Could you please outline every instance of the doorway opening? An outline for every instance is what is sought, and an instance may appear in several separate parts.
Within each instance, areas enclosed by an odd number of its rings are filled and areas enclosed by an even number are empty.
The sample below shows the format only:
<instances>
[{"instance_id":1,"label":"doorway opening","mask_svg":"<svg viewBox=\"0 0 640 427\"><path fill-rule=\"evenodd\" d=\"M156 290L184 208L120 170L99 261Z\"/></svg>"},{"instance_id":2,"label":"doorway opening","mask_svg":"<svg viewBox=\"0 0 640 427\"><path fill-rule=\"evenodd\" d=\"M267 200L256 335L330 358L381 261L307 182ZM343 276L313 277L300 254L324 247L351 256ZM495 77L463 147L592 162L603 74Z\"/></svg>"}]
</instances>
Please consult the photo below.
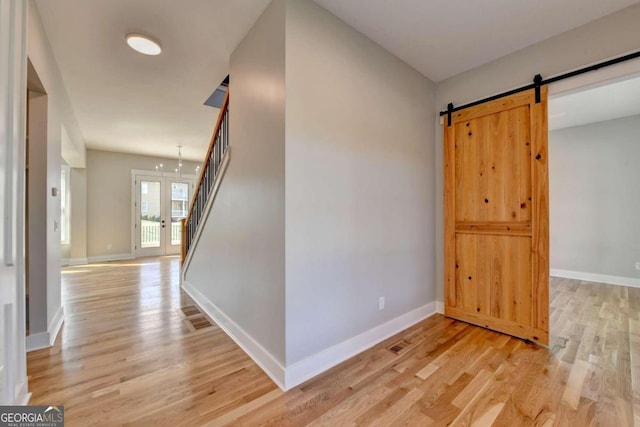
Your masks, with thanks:
<instances>
[{"instance_id":1,"label":"doorway opening","mask_svg":"<svg viewBox=\"0 0 640 427\"><path fill-rule=\"evenodd\" d=\"M47 93L32 63L28 59L27 66L27 87L26 100L27 110L25 152L25 304L26 343L28 350L41 347L46 343L48 336L47 289L47 222L47 151L48 99Z\"/></svg>"},{"instance_id":2,"label":"doorway opening","mask_svg":"<svg viewBox=\"0 0 640 427\"><path fill-rule=\"evenodd\" d=\"M549 100L550 200L550 262L552 281L572 280L576 283L585 282L633 287L640 287L640 223L636 222L640 211L640 198L635 195L635 188L640 179L640 170L637 166L640 155L640 75L631 75L560 93Z\"/></svg>"},{"instance_id":3,"label":"doorway opening","mask_svg":"<svg viewBox=\"0 0 640 427\"><path fill-rule=\"evenodd\" d=\"M182 237L182 219L186 218L195 179L194 175L170 176L165 176L161 173L146 171L132 171L132 231L133 249L136 257L144 257L170 255L175 255L181 253Z\"/></svg>"}]
</instances>

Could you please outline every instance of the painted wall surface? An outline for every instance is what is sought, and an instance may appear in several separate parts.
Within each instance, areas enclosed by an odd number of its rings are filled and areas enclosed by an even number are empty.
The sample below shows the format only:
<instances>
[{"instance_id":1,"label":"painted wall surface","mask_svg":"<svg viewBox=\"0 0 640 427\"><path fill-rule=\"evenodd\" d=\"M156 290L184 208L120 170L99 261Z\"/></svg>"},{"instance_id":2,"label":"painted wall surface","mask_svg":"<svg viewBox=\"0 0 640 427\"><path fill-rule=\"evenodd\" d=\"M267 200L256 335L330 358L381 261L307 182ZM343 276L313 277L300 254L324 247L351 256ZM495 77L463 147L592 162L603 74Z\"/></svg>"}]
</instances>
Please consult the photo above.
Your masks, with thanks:
<instances>
[{"instance_id":1,"label":"painted wall surface","mask_svg":"<svg viewBox=\"0 0 640 427\"><path fill-rule=\"evenodd\" d=\"M87 257L87 170L84 168L70 168L71 215L70 240L70 248L69 259L71 263L78 262L84 262Z\"/></svg>"},{"instance_id":2,"label":"painted wall surface","mask_svg":"<svg viewBox=\"0 0 640 427\"><path fill-rule=\"evenodd\" d=\"M635 269L635 263L640 261L640 223L637 216L640 211L640 197L637 197L636 188L640 180L640 169L637 164L640 157L640 116L631 117L553 131L549 135L550 211L550 226L551 268L565 270L633 278L640 278L640 271Z\"/></svg>"},{"instance_id":3,"label":"painted wall surface","mask_svg":"<svg viewBox=\"0 0 640 427\"><path fill-rule=\"evenodd\" d=\"M49 257L47 251L47 231L50 220L47 209L49 197L47 177L47 126L48 96L41 94L30 92L29 97L29 139L28 162L29 166L28 187L28 253L29 317L29 324L30 334L48 332L47 286Z\"/></svg>"},{"instance_id":4,"label":"painted wall surface","mask_svg":"<svg viewBox=\"0 0 640 427\"><path fill-rule=\"evenodd\" d=\"M433 301L435 297L434 244L434 147L433 143L434 87L429 80L370 40L312 2L287 1L286 20L286 248L287 366ZM378 299L386 296L386 308L379 312Z\"/></svg>"},{"instance_id":5,"label":"painted wall surface","mask_svg":"<svg viewBox=\"0 0 640 427\"><path fill-rule=\"evenodd\" d=\"M87 247L87 254L88 258L115 255L126 255L131 254L131 209L132 205L131 178L131 170L135 169L150 171L155 171L155 166L162 163L167 169L173 170L178 160L95 150L88 149L87 154L86 183L87 188L86 195L87 229L86 233ZM195 170L199 163L183 161L183 174L195 174ZM77 182L83 179L76 173ZM73 201L75 192L71 194ZM76 234L81 232L77 229Z\"/></svg>"},{"instance_id":6,"label":"painted wall surface","mask_svg":"<svg viewBox=\"0 0 640 427\"><path fill-rule=\"evenodd\" d=\"M449 102L459 105L516 87L531 83L534 75L539 73L548 77L572 70L640 49L640 32L637 27L640 20L640 3L534 45L439 83L436 88L436 107L444 110ZM443 138L441 125L437 124L436 129L436 229L436 266L437 300L444 301L444 271L443 170ZM436 123L440 119L435 117Z\"/></svg>"},{"instance_id":7,"label":"painted wall surface","mask_svg":"<svg viewBox=\"0 0 640 427\"><path fill-rule=\"evenodd\" d=\"M29 1L28 22L28 57L47 95L46 190L46 239L42 244L46 245L46 277L47 313L48 329L52 328L54 318L62 308L60 277L61 251L59 222L60 218L60 197L52 195L51 188L60 188L61 155L72 166L84 167L84 140L80 131L60 73L36 6L33 1Z\"/></svg>"},{"instance_id":8,"label":"painted wall surface","mask_svg":"<svg viewBox=\"0 0 640 427\"><path fill-rule=\"evenodd\" d=\"M43 26L35 0L29 0L29 27L28 56L37 72L40 79L50 98L50 116L51 120L50 127L54 132L51 137L57 145L56 149L58 157L62 156L71 167L85 167L85 142L74 112L65 86Z\"/></svg>"},{"instance_id":9,"label":"painted wall surface","mask_svg":"<svg viewBox=\"0 0 640 427\"><path fill-rule=\"evenodd\" d=\"M63 266L67 262L70 257L71 250L70 235L70 229L69 232L69 238L67 242L61 242L61 263ZM65 171L67 175L67 196L70 202L71 189L70 182L70 169L66 161L62 157L61 162L61 181ZM62 141L69 137L64 127L62 129ZM70 208L70 212L68 214L70 221L67 226L70 227L72 223L72 219L70 217L72 213ZM62 194L60 197L60 206L62 211ZM62 215L61 217L61 227L64 227ZM60 195L62 192L62 185L60 185ZM71 203L70 206L71 209Z\"/></svg>"},{"instance_id":10,"label":"painted wall surface","mask_svg":"<svg viewBox=\"0 0 640 427\"><path fill-rule=\"evenodd\" d=\"M284 201L284 131L284 78L285 54L284 1L278 0L272 2L231 56L230 113L230 135L231 159L214 204L202 232L202 236L186 274L186 280L242 328L281 364L285 364Z\"/></svg>"}]
</instances>

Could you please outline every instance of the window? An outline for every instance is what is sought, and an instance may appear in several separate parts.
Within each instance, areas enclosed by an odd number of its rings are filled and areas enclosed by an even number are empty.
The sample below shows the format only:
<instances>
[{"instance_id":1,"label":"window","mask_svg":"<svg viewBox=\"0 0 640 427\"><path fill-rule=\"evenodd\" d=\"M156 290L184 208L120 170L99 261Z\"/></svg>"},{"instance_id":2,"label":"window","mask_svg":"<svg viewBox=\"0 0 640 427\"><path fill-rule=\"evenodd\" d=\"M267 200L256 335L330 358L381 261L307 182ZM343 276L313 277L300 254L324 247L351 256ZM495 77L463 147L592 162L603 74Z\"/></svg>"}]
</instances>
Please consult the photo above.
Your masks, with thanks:
<instances>
[{"instance_id":1,"label":"window","mask_svg":"<svg viewBox=\"0 0 640 427\"><path fill-rule=\"evenodd\" d=\"M148 201L142 201L141 204L141 213L143 214L147 214L148 212Z\"/></svg>"},{"instance_id":2,"label":"window","mask_svg":"<svg viewBox=\"0 0 640 427\"><path fill-rule=\"evenodd\" d=\"M68 166L63 166L61 171L60 194L60 206L61 210L60 219L60 224L61 244L70 244L70 214L71 216L70 207L70 170Z\"/></svg>"}]
</instances>

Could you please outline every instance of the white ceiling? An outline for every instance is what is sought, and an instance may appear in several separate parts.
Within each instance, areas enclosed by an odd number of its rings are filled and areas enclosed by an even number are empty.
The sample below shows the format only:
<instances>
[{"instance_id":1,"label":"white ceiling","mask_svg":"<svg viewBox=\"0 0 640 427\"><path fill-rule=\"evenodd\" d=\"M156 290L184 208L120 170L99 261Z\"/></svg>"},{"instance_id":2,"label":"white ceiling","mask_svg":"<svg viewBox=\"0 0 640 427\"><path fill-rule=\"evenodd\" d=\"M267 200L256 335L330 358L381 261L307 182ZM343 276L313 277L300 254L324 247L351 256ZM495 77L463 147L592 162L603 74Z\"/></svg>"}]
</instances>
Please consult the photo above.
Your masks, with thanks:
<instances>
[{"instance_id":1,"label":"white ceiling","mask_svg":"<svg viewBox=\"0 0 640 427\"><path fill-rule=\"evenodd\" d=\"M320 5L415 68L434 82L440 81L609 14L635 3L636 0L403 0L313 0Z\"/></svg>"},{"instance_id":2,"label":"white ceiling","mask_svg":"<svg viewBox=\"0 0 640 427\"><path fill-rule=\"evenodd\" d=\"M184 158L200 161L206 151L218 110L202 105L228 72L229 56L271 0L37 0L37 5L88 148L171 157L176 157L178 144L183 145ZM635 0L313 0L436 82L633 4ZM153 57L141 55L128 48L123 37L129 32L143 32L158 38L163 46L163 54Z\"/></svg>"},{"instance_id":3,"label":"white ceiling","mask_svg":"<svg viewBox=\"0 0 640 427\"><path fill-rule=\"evenodd\" d=\"M640 115L640 76L636 78L620 81L552 98L549 102L549 130L555 130L636 115Z\"/></svg>"},{"instance_id":4,"label":"white ceiling","mask_svg":"<svg viewBox=\"0 0 640 427\"><path fill-rule=\"evenodd\" d=\"M184 158L201 161L207 149L219 110L202 105L228 73L230 55L268 4L269 0L47 0L37 0L37 6L88 148L172 157L177 157L177 144L183 145ZM135 52L126 45L124 36L129 32L142 32L153 36L161 42L164 51L158 56L146 56Z\"/></svg>"}]
</instances>

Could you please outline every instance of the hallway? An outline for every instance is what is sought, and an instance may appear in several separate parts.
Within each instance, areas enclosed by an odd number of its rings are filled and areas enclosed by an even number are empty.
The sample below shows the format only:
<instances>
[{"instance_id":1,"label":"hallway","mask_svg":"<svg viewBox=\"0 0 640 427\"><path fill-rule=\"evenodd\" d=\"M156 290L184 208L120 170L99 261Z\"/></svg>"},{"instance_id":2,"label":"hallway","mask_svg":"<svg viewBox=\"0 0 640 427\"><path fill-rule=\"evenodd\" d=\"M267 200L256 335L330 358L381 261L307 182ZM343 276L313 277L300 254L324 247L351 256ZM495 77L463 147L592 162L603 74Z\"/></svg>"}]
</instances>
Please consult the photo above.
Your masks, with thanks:
<instances>
[{"instance_id":1,"label":"hallway","mask_svg":"<svg viewBox=\"0 0 640 427\"><path fill-rule=\"evenodd\" d=\"M179 288L179 257L141 259L107 264L93 264L63 269L64 304L67 317L59 338L54 348L30 353L28 359L28 371L33 404L55 401L65 404L66 420L70 425L121 424L146 416L150 419L157 415L171 423L166 417L183 404L185 410L198 407L196 403L216 405L216 401L206 397L217 391L216 397L233 389L235 398L241 399L246 395L258 396L276 388L265 374L217 327L196 329L186 318L180 307L191 307L193 302Z\"/></svg>"},{"instance_id":2,"label":"hallway","mask_svg":"<svg viewBox=\"0 0 640 427\"><path fill-rule=\"evenodd\" d=\"M216 325L209 322L179 288L179 260L176 256L70 267L63 270L63 296L67 318L54 348L28 353L29 384L34 405L64 404L67 425L264 425L415 425L442 424L469 425L471 420L482 420L481 425L559 425L633 425L633 417L640 417L640 409L632 402L639 396L640 366L640 289L553 279L551 287L551 315L553 338L549 351L512 338L436 315L285 394Z\"/></svg>"}]
</instances>

